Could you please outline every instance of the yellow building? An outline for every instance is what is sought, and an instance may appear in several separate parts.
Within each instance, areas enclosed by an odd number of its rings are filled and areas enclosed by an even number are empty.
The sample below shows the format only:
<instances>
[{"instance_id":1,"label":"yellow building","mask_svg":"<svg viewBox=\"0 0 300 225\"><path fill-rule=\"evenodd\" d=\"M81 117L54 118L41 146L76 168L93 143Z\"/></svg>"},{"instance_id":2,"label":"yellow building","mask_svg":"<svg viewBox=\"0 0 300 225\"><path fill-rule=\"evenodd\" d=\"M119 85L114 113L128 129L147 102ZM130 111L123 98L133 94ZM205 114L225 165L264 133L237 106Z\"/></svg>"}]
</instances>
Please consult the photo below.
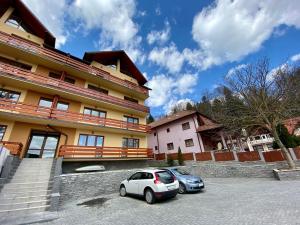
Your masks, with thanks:
<instances>
[{"instance_id":1,"label":"yellow building","mask_svg":"<svg viewBox=\"0 0 300 225\"><path fill-rule=\"evenodd\" d=\"M149 130L145 119L150 109L143 104L148 97L149 88L143 86L147 81L124 51L94 52L86 52L82 60L71 55L55 49L55 38L28 9L21 1L1 0L0 10L0 141L14 154L18 154L21 158L26 157L34 158L63 157L65 161L144 159L152 157L152 152L147 147L147 134Z\"/></svg>"}]
</instances>

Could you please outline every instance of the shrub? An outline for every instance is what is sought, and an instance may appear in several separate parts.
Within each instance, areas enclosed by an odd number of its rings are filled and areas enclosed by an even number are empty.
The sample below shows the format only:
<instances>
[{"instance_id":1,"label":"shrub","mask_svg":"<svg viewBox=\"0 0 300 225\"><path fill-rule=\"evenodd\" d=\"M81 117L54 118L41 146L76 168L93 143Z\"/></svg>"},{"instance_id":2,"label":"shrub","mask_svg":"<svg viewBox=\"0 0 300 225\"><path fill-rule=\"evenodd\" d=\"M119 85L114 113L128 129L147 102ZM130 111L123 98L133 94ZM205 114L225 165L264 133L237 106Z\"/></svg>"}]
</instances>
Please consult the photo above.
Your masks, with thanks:
<instances>
[{"instance_id":1,"label":"shrub","mask_svg":"<svg viewBox=\"0 0 300 225\"><path fill-rule=\"evenodd\" d=\"M168 156L167 159L167 164L170 166L174 166L174 161L172 157Z\"/></svg>"},{"instance_id":2,"label":"shrub","mask_svg":"<svg viewBox=\"0 0 300 225\"><path fill-rule=\"evenodd\" d=\"M178 149L178 164L180 165L184 165L184 160L181 150L180 146Z\"/></svg>"}]
</instances>

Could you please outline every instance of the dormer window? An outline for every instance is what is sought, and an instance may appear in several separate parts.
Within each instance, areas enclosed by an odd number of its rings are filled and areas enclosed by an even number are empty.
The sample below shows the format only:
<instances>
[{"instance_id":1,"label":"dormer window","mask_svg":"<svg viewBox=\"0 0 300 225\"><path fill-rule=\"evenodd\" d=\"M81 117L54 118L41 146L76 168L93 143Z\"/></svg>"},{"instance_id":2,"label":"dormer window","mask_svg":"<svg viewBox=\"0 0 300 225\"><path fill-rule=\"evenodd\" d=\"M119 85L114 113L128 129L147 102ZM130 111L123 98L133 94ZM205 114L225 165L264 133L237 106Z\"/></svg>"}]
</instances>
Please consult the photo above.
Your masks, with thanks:
<instances>
[{"instance_id":1,"label":"dormer window","mask_svg":"<svg viewBox=\"0 0 300 225\"><path fill-rule=\"evenodd\" d=\"M28 30L24 25L21 19L18 17L14 15L13 15L4 23L6 24L22 31L28 31Z\"/></svg>"}]
</instances>

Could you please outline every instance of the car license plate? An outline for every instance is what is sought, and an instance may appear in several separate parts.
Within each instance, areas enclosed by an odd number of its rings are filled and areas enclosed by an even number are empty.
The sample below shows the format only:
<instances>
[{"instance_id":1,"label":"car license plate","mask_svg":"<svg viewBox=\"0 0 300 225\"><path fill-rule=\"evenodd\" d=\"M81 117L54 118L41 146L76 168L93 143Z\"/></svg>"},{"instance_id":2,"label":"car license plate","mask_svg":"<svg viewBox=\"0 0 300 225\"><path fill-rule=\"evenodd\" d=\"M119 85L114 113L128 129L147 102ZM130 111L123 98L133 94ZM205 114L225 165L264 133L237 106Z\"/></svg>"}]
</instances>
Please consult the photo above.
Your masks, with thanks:
<instances>
[{"instance_id":1,"label":"car license plate","mask_svg":"<svg viewBox=\"0 0 300 225\"><path fill-rule=\"evenodd\" d=\"M174 190L175 189L175 185L172 185L167 187L169 191L170 190Z\"/></svg>"}]
</instances>

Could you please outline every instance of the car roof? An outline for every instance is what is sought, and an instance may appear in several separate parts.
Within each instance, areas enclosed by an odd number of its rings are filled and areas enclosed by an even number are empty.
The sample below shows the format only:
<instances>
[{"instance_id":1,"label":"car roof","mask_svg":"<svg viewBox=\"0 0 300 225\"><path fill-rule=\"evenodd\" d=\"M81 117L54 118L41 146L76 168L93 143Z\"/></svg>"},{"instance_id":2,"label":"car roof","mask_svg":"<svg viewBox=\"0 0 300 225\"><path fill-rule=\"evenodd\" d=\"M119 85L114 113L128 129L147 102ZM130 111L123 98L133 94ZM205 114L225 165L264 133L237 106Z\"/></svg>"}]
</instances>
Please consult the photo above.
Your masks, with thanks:
<instances>
[{"instance_id":1,"label":"car roof","mask_svg":"<svg viewBox=\"0 0 300 225\"><path fill-rule=\"evenodd\" d=\"M135 172L146 172L151 173L164 171L164 169L146 169L137 171Z\"/></svg>"}]
</instances>

